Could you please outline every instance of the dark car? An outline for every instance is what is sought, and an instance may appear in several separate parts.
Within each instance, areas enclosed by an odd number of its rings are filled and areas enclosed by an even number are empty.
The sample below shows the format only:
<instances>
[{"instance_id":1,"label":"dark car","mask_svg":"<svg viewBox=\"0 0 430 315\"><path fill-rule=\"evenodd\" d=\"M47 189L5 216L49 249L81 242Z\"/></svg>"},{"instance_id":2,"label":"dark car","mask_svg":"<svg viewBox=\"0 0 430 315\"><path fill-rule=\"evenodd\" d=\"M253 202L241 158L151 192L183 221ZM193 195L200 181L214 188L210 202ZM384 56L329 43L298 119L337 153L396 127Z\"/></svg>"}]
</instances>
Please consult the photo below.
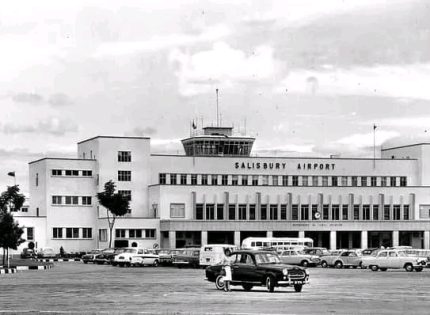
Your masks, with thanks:
<instances>
[{"instance_id":1,"label":"dark car","mask_svg":"<svg viewBox=\"0 0 430 315\"><path fill-rule=\"evenodd\" d=\"M283 287L294 286L295 292L301 292L303 285L308 283L309 275L307 270L301 267L283 264L277 254L271 251L259 251L244 250L233 252L230 258L232 269L232 278L231 285L241 285L247 291L251 290L254 286L266 286L269 292L273 292L275 287ZM208 281L217 283L218 281L222 281L223 273L223 269L222 265L213 265L206 268L206 276Z\"/></svg>"},{"instance_id":2,"label":"dark car","mask_svg":"<svg viewBox=\"0 0 430 315\"><path fill-rule=\"evenodd\" d=\"M99 264L103 264L108 263L106 264L111 264L115 256L123 252L124 248L107 248L109 249L104 249L101 253L96 256L94 260L94 263Z\"/></svg>"},{"instance_id":3,"label":"dark car","mask_svg":"<svg viewBox=\"0 0 430 315\"><path fill-rule=\"evenodd\" d=\"M20 256L22 258L36 258L37 256L36 252L32 249L26 248L24 248L21 253Z\"/></svg>"},{"instance_id":4,"label":"dark car","mask_svg":"<svg viewBox=\"0 0 430 315\"><path fill-rule=\"evenodd\" d=\"M199 266L200 248L184 248L186 249L179 250L173 258L173 259L172 263L178 267L178 268L185 267L189 267L198 268Z\"/></svg>"},{"instance_id":5,"label":"dark car","mask_svg":"<svg viewBox=\"0 0 430 315\"><path fill-rule=\"evenodd\" d=\"M96 263L95 260L96 256L102 253L102 251L101 249L97 249L95 250L90 251L92 252L87 253L81 257L83 263L87 264L89 262Z\"/></svg>"}]
</instances>

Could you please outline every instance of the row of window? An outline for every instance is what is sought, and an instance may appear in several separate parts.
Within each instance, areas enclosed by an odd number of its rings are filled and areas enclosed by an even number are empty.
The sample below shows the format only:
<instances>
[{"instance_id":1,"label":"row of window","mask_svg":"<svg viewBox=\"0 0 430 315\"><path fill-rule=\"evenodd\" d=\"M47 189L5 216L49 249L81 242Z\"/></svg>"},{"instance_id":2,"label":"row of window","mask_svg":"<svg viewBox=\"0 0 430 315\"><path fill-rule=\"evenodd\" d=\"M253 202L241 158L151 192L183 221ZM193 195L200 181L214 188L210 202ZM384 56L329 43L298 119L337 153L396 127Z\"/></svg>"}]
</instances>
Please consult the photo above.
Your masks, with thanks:
<instances>
[{"instance_id":1,"label":"row of window","mask_svg":"<svg viewBox=\"0 0 430 315\"><path fill-rule=\"evenodd\" d=\"M65 196L53 195L52 198L52 204L55 205L92 205L92 197L90 196Z\"/></svg>"},{"instance_id":2,"label":"row of window","mask_svg":"<svg viewBox=\"0 0 430 315\"><path fill-rule=\"evenodd\" d=\"M195 218L198 220L314 220L318 219L323 220L379 220L380 216L384 220L410 220L409 205L384 205L382 210L378 205L353 205L351 214L348 205L332 205L326 204L322 205L322 208L319 212L317 204L307 205L292 204L290 218L288 215L288 208L287 204L269 204L271 205L264 204L260 205L260 210L257 214L257 208L255 204L229 204L226 213L223 204L196 204L196 209ZM172 209L177 209L177 204L171 204L171 218L173 213L178 214L177 212L172 212Z\"/></svg>"},{"instance_id":3,"label":"row of window","mask_svg":"<svg viewBox=\"0 0 430 315\"><path fill-rule=\"evenodd\" d=\"M56 169L52 169L51 172L52 176L76 176L91 177L92 175L92 170L68 170Z\"/></svg>"},{"instance_id":4,"label":"row of window","mask_svg":"<svg viewBox=\"0 0 430 315\"><path fill-rule=\"evenodd\" d=\"M115 229L115 237L118 238L139 238L152 239L156 238L156 230L154 229Z\"/></svg>"},{"instance_id":5,"label":"row of window","mask_svg":"<svg viewBox=\"0 0 430 315\"><path fill-rule=\"evenodd\" d=\"M52 230L52 235L53 239L64 239L62 238L71 239L91 239L92 237L92 228L77 228L73 227L73 228L54 227Z\"/></svg>"},{"instance_id":6,"label":"row of window","mask_svg":"<svg viewBox=\"0 0 430 315\"><path fill-rule=\"evenodd\" d=\"M381 186L382 187L393 187L398 186L402 187L407 186L407 177L403 176L398 177L394 176L321 176L271 175L243 175L191 174L173 174L159 173L159 184L182 185L230 185L235 186L239 185L244 186L268 186L334 186L371 187Z\"/></svg>"}]
</instances>

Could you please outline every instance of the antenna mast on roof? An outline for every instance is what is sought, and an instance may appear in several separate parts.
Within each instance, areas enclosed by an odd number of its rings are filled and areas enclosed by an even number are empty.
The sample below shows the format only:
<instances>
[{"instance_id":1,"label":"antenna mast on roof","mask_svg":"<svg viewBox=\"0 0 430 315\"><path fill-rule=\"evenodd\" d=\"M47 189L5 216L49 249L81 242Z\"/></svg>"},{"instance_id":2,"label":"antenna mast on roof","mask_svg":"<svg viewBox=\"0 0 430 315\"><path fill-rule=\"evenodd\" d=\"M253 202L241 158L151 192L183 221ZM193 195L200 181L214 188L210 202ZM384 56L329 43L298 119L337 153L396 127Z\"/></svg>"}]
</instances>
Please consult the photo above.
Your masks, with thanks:
<instances>
[{"instance_id":1,"label":"antenna mast on roof","mask_svg":"<svg viewBox=\"0 0 430 315\"><path fill-rule=\"evenodd\" d=\"M218 128L219 126L219 108L218 93L219 91L217 87L216 90L216 107L217 105L216 110L217 126Z\"/></svg>"}]
</instances>

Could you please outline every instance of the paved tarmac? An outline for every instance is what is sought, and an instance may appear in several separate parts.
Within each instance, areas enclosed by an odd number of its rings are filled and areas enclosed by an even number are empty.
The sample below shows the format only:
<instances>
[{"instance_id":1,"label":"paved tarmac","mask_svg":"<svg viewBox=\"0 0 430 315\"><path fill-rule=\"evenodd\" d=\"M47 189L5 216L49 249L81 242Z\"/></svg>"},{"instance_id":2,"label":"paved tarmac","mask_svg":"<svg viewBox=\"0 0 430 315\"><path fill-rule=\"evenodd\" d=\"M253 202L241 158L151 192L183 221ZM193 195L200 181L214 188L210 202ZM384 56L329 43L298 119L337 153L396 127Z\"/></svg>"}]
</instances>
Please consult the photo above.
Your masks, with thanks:
<instances>
[{"instance_id":1,"label":"paved tarmac","mask_svg":"<svg viewBox=\"0 0 430 315\"><path fill-rule=\"evenodd\" d=\"M311 284L304 287L302 293L297 293L291 288L276 288L274 293L269 293L262 287L256 287L250 292L243 291L241 287L234 287L232 292L217 291L213 283L205 281L204 269L179 269L172 267L161 267L125 268L95 265L76 262L55 263L55 268L44 271L29 271L6 275L0 275L0 312L47 312L98 313L102 312L113 313L197 313L223 314L227 313L246 314L306 314L325 313L348 314L388 314L399 313L429 314L430 304L430 270L408 273L403 270L382 272L373 272L369 270L353 269L338 270L334 269L309 268Z\"/></svg>"}]
</instances>

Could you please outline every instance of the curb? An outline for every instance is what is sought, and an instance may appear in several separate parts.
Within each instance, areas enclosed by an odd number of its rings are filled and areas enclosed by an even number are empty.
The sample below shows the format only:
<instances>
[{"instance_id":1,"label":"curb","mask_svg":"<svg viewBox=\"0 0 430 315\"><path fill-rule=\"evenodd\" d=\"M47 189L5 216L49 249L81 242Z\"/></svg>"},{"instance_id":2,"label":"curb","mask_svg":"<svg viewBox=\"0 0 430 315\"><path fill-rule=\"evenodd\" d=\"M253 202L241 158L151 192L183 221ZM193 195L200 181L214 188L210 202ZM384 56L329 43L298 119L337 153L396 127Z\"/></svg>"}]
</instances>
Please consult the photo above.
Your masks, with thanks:
<instances>
[{"instance_id":1,"label":"curb","mask_svg":"<svg viewBox=\"0 0 430 315\"><path fill-rule=\"evenodd\" d=\"M5 269L0 269L0 274L9 274L16 273L17 271L17 269L13 268L3 268Z\"/></svg>"},{"instance_id":2,"label":"curb","mask_svg":"<svg viewBox=\"0 0 430 315\"><path fill-rule=\"evenodd\" d=\"M49 259L38 259L35 261L42 262L79 262L82 260L79 258L66 258L62 259L56 258L53 258Z\"/></svg>"},{"instance_id":3,"label":"curb","mask_svg":"<svg viewBox=\"0 0 430 315\"><path fill-rule=\"evenodd\" d=\"M54 266L50 265L46 265L44 266L16 266L16 270L22 271L23 270L43 270L50 269Z\"/></svg>"}]
</instances>

